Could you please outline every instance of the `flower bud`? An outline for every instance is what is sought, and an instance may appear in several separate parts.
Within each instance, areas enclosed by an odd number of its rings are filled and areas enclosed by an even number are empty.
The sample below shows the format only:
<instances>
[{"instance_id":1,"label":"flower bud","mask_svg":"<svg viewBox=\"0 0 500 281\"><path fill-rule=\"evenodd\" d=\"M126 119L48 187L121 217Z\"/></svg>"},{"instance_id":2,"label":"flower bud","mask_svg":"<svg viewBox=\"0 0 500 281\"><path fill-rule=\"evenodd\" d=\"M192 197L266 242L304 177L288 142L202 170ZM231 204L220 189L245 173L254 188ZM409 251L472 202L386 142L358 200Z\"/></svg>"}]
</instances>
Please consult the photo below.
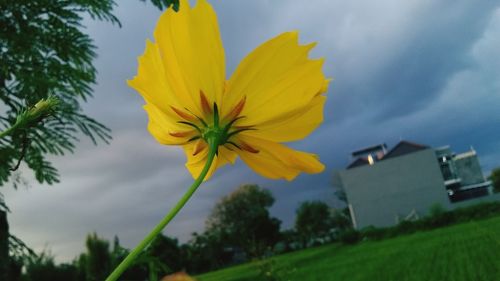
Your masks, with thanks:
<instances>
[{"instance_id":1,"label":"flower bud","mask_svg":"<svg viewBox=\"0 0 500 281\"><path fill-rule=\"evenodd\" d=\"M45 99L42 99L36 103L33 107L27 110L25 115L23 117L27 119L23 120L29 125L32 125L53 114L56 108L59 103L58 99L52 96Z\"/></svg>"}]
</instances>

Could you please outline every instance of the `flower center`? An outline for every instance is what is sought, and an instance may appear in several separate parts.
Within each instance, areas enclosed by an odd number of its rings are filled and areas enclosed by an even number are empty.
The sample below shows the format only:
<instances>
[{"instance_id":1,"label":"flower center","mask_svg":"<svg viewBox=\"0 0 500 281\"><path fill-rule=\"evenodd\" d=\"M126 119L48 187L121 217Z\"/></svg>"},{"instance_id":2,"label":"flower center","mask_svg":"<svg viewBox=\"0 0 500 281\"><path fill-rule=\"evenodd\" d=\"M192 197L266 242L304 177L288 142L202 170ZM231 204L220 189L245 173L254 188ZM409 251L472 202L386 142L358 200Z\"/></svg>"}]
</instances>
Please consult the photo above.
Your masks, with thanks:
<instances>
[{"instance_id":1,"label":"flower center","mask_svg":"<svg viewBox=\"0 0 500 281\"><path fill-rule=\"evenodd\" d=\"M243 97L226 116L221 119L218 107L214 101L213 106L211 106L203 91L200 91L200 102L205 118L198 116L187 109L187 113L174 107L171 107L174 112L183 119L177 123L179 123L191 127L191 131L181 132L170 132L171 136L184 138L189 137L187 143L197 140L203 140L208 144L215 142L219 145L229 144L239 149L255 153L259 151L242 141L234 142L234 136L244 131L256 129L252 126L235 126L234 124L239 120L246 117L240 115L245 105L246 97Z\"/></svg>"}]
</instances>

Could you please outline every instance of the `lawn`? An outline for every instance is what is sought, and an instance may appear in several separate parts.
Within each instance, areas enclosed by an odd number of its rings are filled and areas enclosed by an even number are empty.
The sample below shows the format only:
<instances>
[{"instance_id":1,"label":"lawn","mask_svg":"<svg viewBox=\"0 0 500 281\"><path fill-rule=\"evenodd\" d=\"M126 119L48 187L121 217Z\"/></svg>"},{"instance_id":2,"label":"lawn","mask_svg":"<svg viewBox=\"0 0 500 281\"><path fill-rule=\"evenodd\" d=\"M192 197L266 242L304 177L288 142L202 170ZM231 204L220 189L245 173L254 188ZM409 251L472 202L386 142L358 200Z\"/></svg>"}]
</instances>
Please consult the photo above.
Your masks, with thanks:
<instances>
[{"instance_id":1,"label":"lawn","mask_svg":"<svg viewBox=\"0 0 500 281\"><path fill-rule=\"evenodd\" d=\"M382 241L370 241L351 246L333 244L273 257L276 271L287 272L288 280L293 281L324 280L331 281L339 280L358 281L362 280L377 281L447 281L489 281L500 280L500 216L486 220L474 221L425 232L421 232ZM197 276L198 281L259 281L264 279L258 277L258 270L255 262L241 265Z\"/></svg>"}]
</instances>

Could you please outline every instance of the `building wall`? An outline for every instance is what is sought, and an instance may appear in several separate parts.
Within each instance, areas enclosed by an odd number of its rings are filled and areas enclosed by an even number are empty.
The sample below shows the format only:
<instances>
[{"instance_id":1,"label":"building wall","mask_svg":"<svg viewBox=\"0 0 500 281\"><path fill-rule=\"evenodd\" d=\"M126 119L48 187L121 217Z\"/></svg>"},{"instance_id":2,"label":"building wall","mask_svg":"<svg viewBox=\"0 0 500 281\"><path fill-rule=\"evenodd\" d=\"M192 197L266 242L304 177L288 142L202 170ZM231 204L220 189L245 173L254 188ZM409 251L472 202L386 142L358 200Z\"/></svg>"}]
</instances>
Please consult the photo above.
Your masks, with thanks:
<instances>
[{"instance_id":1,"label":"building wall","mask_svg":"<svg viewBox=\"0 0 500 281\"><path fill-rule=\"evenodd\" d=\"M340 172L342 183L345 191L358 229L371 225L378 227L390 226L396 224L399 218L404 218L414 210L420 216L426 215L433 204L437 203L446 208L450 207L449 201L438 162L433 149L426 149L417 152L384 160L371 165L367 165L345 170Z\"/></svg>"}]
</instances>

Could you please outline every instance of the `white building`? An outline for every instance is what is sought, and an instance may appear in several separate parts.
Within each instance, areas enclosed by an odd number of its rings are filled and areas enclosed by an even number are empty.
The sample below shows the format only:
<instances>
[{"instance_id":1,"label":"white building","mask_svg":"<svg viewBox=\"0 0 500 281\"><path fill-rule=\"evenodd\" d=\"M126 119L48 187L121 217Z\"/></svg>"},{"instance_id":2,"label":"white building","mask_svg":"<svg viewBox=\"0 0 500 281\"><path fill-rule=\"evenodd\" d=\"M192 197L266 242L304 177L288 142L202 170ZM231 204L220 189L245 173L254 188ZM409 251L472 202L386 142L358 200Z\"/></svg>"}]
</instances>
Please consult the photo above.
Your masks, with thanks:
<instances>
[{"instance_id":1,"label":"white building","mask_svg":"<svg viewBox=\"0 0 500 281\"><path fill-rule=\"evenodd\" d=\"M477 156L474 150L459 154L453 153L448 146L435 149L428 146L402 141L388 152L386 144L374 146L353 152L354 161L344 170L340 172L340 178L347 198L352 220L356 229L372 225L379 227L391 226L403 220L418 218L427 214L431 206L438 204L448 209L464 205L456 202L476 201L486 199L498 199L498 195L490 198L491 188L491 182L486 180L481 170Z\"/></svg>"}]
</instances>

